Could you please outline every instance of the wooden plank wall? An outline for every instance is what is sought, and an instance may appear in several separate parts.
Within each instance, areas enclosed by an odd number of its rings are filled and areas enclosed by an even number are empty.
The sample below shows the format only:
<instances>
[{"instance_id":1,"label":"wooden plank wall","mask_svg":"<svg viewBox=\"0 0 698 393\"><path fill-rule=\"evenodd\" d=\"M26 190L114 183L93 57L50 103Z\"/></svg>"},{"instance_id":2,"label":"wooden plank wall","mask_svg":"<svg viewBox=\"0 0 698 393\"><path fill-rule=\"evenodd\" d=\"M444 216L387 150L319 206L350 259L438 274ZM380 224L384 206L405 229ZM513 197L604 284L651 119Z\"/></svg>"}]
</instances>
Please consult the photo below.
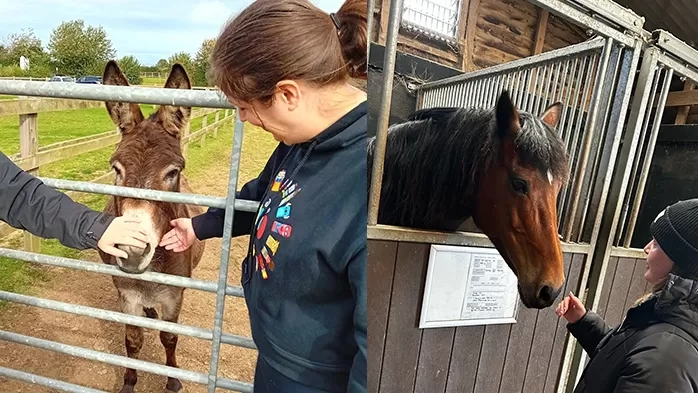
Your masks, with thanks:
<instances>
[{"instance_id":1,"label":"wooden plank wall","mask_svg":"<svg viewBox=\"0 0 698 393\"><path fill-rule=\"evenodd\" d=\"M609 263L599 301L599 307L596 312L605 319L609 326L617 326L623 319L627 311L634 303L639 298L652 289L643 277L646 269L646 259L610 257Z\"/></svg>"},{"instance_id":2,"label":"wooden plank wall","mask_svg":"<svg viewBox=\"0 0 698 393\"><path fill-rule=\"evenodd\" d=\"M464 71L472 71L526 57L539 53L572 45L586 40L585 30L547 12L525 0L462 0L458 37L453 44L411 33L402 29L398 41L398 50ZM390 0L377 0L374 12L374 28L370 35L372 40L384 45L386 41Z\"/></svg>"},{"instance_id":3,"label":"wooden plank wall","mask_svg":"<svg viewBox=\"0 0 698 393\"><path fill-rule=\"evenodd\" d=\"M554 392L561 363L566 332L564 320L557 318L552 308L540 311L521 308L517 324L448 328L418 329L418 324L430 248L429 244L369 240L368 315L368 393L479 393ZM565 264L567 283L564 292L577 291L585 255L565 254Z\"/></svg>"}]
</instances>

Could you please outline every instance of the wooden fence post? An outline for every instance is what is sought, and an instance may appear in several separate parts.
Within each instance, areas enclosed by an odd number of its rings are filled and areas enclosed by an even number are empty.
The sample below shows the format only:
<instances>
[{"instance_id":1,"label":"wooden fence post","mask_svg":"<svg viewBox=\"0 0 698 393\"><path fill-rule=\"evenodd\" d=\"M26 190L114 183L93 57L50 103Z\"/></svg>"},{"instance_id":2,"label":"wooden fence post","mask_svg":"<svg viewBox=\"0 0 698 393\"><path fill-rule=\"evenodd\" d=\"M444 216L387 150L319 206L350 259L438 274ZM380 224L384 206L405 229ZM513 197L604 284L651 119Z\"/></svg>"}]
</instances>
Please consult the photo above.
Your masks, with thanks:
<instances>
[{"instance_id":1,"label":"wooden fence post","mask_svg":"<svg viewBox=\"0 0 698 393\"><path fill-rule=\"evenodd\" d=\"M203 118L202 121L202 126L201 128L202 130L206 128L208 124L208 113L206 113ZM203 147L205 146L206 132L207 131L205 131L201 133L200 142L200 146Z\"/></svg>"},{"instance_id":2,"label":"wooden fence post","mask_svg":"<svg viewBox=\"0 0 698 393\"><path fill-rule=\"evenodd\" d=\"M185 159L187 158L188 148L190 141L189 142L188 140L183 142L182 147L182 152L183 156ZM190 135L190 124L188 121L184 128L182 138L182 141Z\"/></svg>"},{"instance_id":3,"label":"wooden fence post","mask_svg":"<svg viewBox=\"0 0 698 393\"><path fill-rule=\"evenodd\" d=\"M217 136L218 128L221 126L217 123L220 121L220 111L216 111L215 116L215 120L216 126L214 127L213 136L215 139Z\"/></svg>"},{"instance_id":4,"label":"wooden fence post","mask_svg":"<svg viewBox=\"0 0 698 393\"><path fill-rule=\"evenodd\" d=\"M34 156L38 153L38 113L32 113L30 114L23 114L19 115L20 149L20 153L21 157ZM24 230L24 247L25 251L39 253L41 248L41 239ZM27 171L29 173L35 176L39 175L39 168ZM32 166L36 165L35 157L32 161ZM25 96L19 99L26 99Z\"/></svg>"}]
</instances>

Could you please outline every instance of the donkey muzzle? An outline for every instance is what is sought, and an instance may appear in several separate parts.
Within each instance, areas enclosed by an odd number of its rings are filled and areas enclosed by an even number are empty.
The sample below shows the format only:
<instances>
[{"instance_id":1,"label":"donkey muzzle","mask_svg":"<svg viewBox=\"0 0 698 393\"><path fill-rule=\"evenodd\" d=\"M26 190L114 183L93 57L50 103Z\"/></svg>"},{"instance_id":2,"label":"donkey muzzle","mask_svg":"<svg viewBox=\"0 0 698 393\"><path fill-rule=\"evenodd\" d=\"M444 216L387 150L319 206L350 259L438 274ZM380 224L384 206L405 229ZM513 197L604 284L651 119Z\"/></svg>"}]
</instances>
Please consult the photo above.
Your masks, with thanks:
<instances>
[{"instance_id":1,"label":"donkey muzzle","mask_svg":"<svg viewBox=\"0 0 698 393\"><path fill-rule=\"evenodd\" d=\"M127 273L138 274L144 272L149 264L147 260L152 249L151 245L147 244L145 248L121 245L117 246L121 250L126 252L128 256L126 259L121 258L117 258L117 264L121 270Z\"/></svg>"}]
</instances>

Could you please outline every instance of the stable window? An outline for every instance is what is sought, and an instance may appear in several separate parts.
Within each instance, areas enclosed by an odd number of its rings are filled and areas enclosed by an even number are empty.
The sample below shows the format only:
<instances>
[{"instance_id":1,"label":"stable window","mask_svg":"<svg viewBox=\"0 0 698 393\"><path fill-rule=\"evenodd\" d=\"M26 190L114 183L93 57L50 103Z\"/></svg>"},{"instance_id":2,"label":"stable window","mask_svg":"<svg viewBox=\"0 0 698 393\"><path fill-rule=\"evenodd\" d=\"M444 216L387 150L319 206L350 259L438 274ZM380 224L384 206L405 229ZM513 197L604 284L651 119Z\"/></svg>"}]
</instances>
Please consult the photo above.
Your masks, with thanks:
<instances>
[{"instance_id":1,"label":"stable window","mask_svg":"<svg viewBox=\"0 0 698 393\"><path fill-rule=\"evenodd\" d=\"M461 4L461 0L404 0L404 6L402 14L402 24L404 28L419 34L424 34L434 38L452 42L457 41L459 18Z\"/></svg>"}]
</instances>

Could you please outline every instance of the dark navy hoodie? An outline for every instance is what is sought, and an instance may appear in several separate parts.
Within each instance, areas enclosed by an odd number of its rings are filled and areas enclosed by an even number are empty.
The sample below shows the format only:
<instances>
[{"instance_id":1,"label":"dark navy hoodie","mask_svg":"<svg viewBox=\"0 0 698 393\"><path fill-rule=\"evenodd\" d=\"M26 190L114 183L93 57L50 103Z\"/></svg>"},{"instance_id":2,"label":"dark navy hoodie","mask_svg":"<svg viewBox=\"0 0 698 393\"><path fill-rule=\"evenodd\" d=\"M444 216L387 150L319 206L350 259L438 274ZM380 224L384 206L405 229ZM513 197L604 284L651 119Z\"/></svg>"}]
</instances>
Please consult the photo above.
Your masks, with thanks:
<instances>
[{"instance_id":1,"label":"dark navy hoodie","mask_svg":"<svg viewBox=\"0 0 698 393\"><path fill-rule=\"evenodd\" d=\"M367 103L363 102L312 140L291 146L279 144L259 177L246 184L236 198L259 201L261 206L257 213L235 212L233 236L251 234L248 255L242 266L242 281L250 317L253 338L262 357L279 372L294 380L313 387L333 392L366 393L366 257L367 193L366 170ZM211 208L208 212L192 220L197 239L222 237L224 210Z\"/></svg>"}]
</instances>

